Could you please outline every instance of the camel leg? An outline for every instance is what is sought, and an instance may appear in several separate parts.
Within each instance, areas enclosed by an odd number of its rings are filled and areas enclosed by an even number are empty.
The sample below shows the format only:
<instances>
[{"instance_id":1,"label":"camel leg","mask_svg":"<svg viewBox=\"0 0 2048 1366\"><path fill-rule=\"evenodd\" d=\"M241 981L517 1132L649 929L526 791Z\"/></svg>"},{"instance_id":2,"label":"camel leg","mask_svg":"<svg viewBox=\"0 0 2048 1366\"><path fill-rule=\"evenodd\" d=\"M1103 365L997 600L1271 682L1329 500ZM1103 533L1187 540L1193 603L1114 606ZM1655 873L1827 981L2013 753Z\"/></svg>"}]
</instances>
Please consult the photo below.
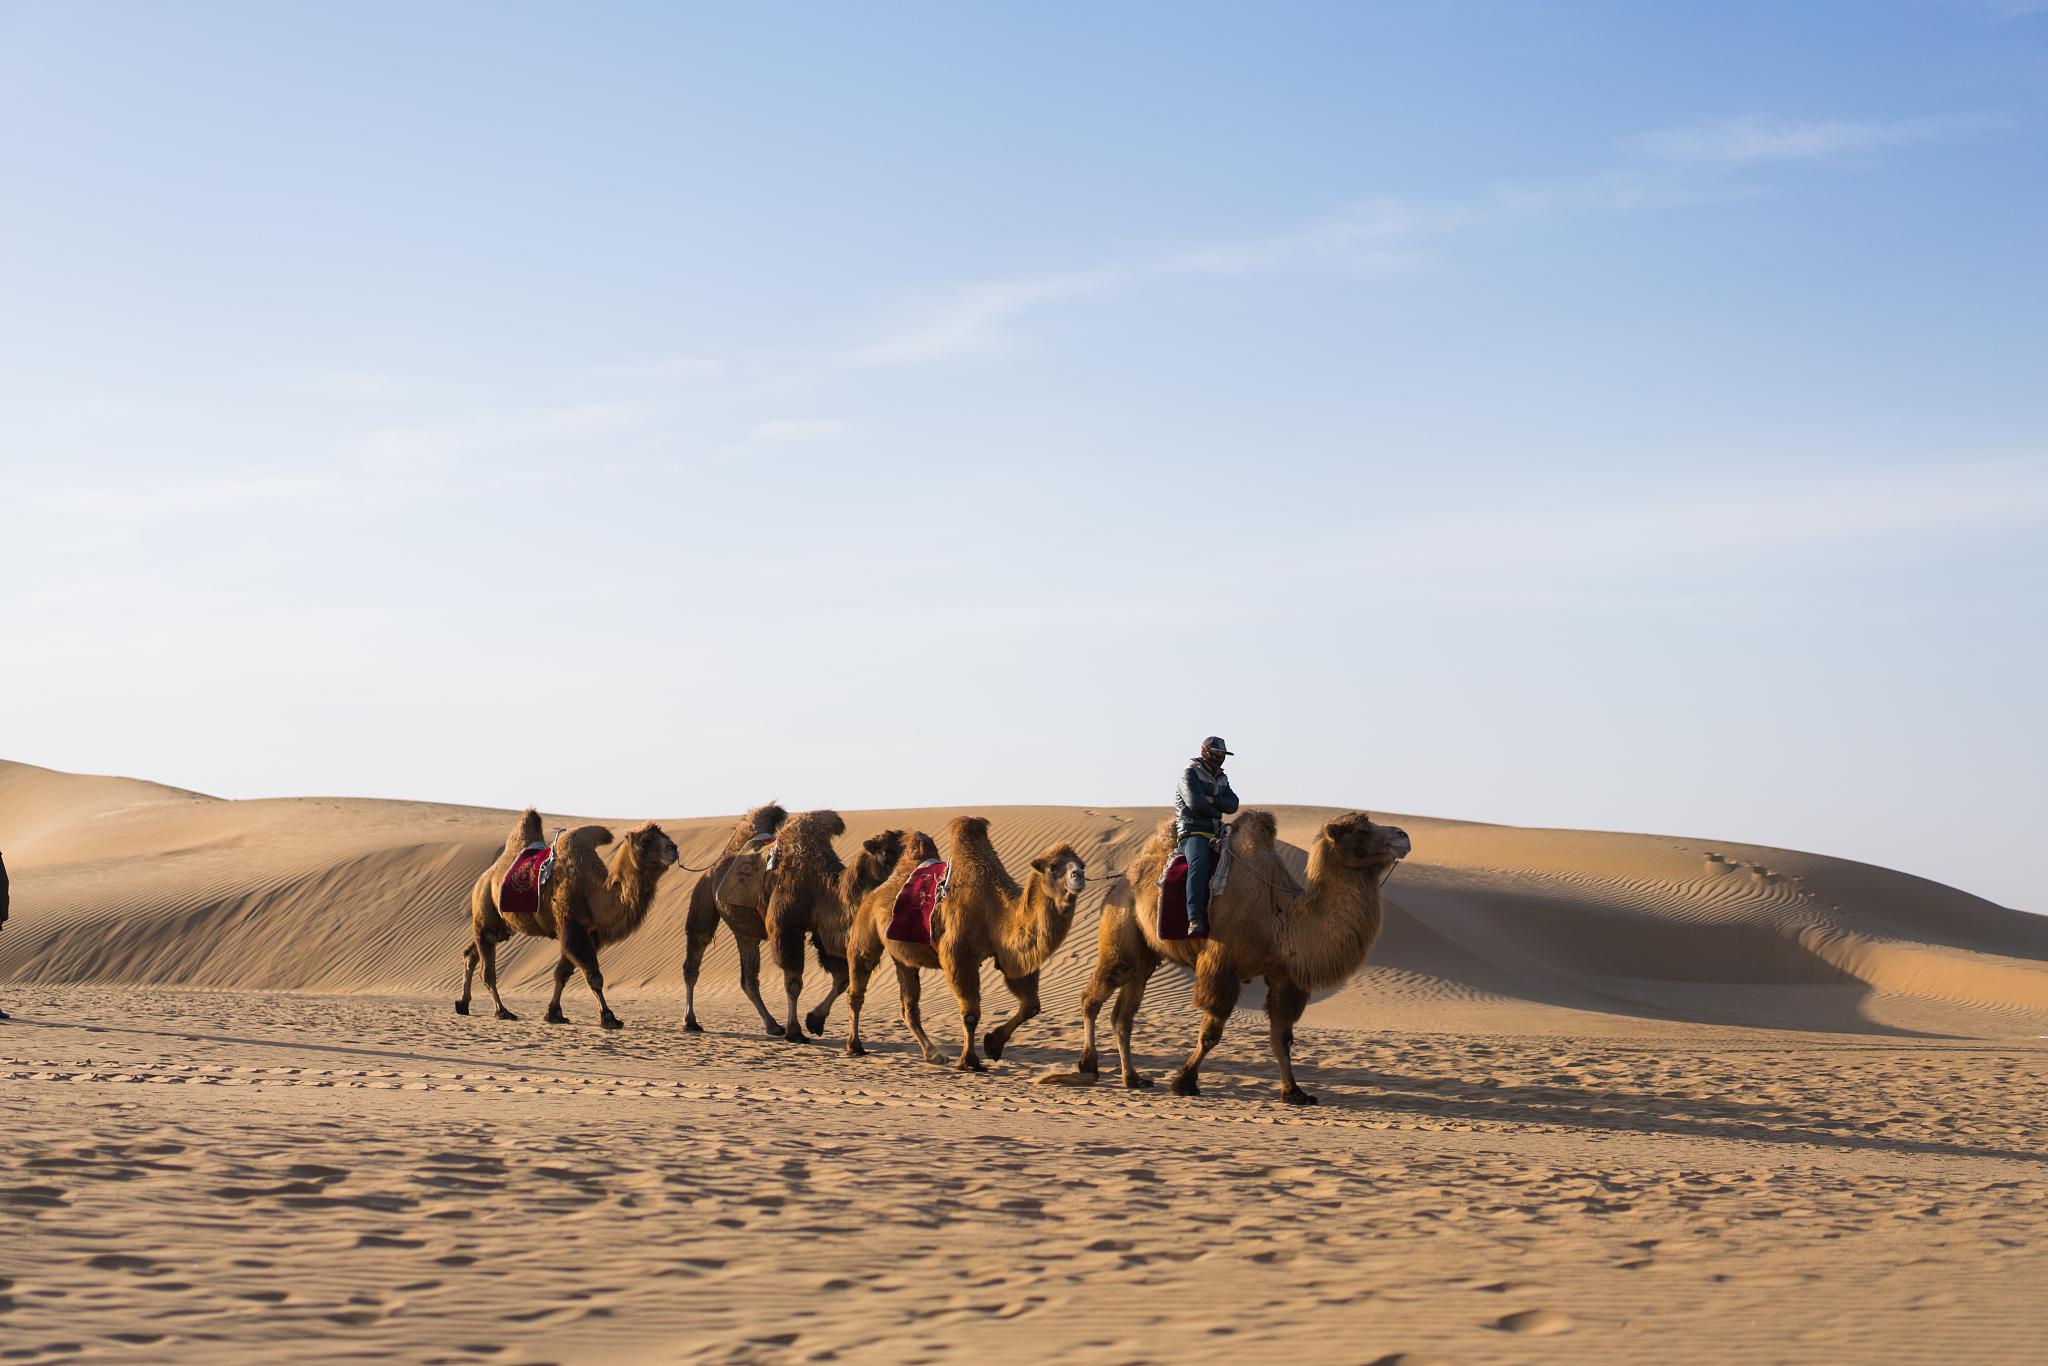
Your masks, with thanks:
<instances>
[{"instance_id":1,"label":"camel leg","mask_svg":"<svg viewBox=\"0 0 2048 1366\"><path fill-rule=\"evenodd\" d=\"M565 951L558 958L553 975L553 992L545 1018L545 1022L559 1024L569 1022L561 1007L562 996L566 985L575 970L575 964Z\"/></svg>"},{"instance_id":2,"label":"camel leg","mask_svg":"<svg viewBox=\"0 0 2048 1366\"><path fill-rule=\"evenodd\" d=\"M603 1029L612 1030L623 1029L623 1023L610 1008L604 995L602 974L599 966L596 946L587 929L580 925L572 923L563 928L561 941L565 954L581 970L600 1007L600 1022Z\"/></svg>"},{"instance_id":3,"label":"camel leg","mask_svg":"<svg viewBox=\"0 0 2048 1366\"><path fill-rule=\"evenodd\" d=\"M1120 1056L1121 1079L1126 1089L1143 1089L1152 1087L1153 1081L1136 1070L1133 1061L1132 1033L1136 1016L1150 978L1157 966L1157 959L1151 959L1136 965L1121 986L1112 1015L1113 1028Z\"/></svg>"},{"instance_id":4,"label":"camel leg","mask_svg":"<svg viewBox=\"0 0 2048 1366\"><path fill-rule=\"evenodd\" d=\"M850 977L849 963L846 957L830 954L813 940L819 965L830 974L830 988L826 997L805 1016L804 1024L812 1035L822 1036L833 1004L848 988Z\"/></svg>"},{"instance_id":5,"label":"camel leg","mask_svg":"<svg viewBox=\"0 0 2048 1366\"><path fill-rule=\"evenodd\" d=\"M1188 1059L1170 1078L1171 1089L1176 1095L1195 1096L1200 1095L1199 1072L1202 1062L1219 1041L1240 992L1240 983L1235 974L1222 969L1217 955L1211 954L1198 961L1194 996L1195 1004L1203 1011L1204 1019L1196 1047Z\"/></svg>"},{"instance_id":6,"label":"camel leg","mask_svg":"<svg viewBox=\"0 0 2048 1366\"><path fill-rule=\"evenodd\" d=\"M786 1021L783 1027L783 1036L787 1042L798 1044L808 1043L799 1019L799 1000L803 980L805 937L802 930L785 929L773 933L775 958L782 971L786 1002Z\"/></svg>"},{"instance_id":7,"label":"camel leg","mask_svg":"<svg viewBox=\"0 0 2048 1366\"><path fill-rule=\"evenodd\" d=\"M484 983L493 997L496 1007L496 1018L503 1020L517 1020L517 1016L506 1007L499 992L495 959L497 940L480 935L475 943L481 959Z\"/></svg>"},{"instance_id":8,"label":"camel leg","mask_svg":"<svg viewBox=\"0 0 2048 1366\"><path fill-rule=\"evenodd\" d=\"M760 977L762 941L749 939L735 934L740 960L740 980L743 993L760 1015L765 1031L771 1037L782 1037L784 1030L765 1006L760 989Z\"/></svg>"},{"instance_id":9,"label":"camel leg","mask_svg":"<svg viewBox=\"0 0 2048 1366\"><path fill-rule=\"evenodd\" d=\"M942 958L942 965L957 1000L964 1030L963 1050L956 1064L956 1070L982 1072L987 1070L976 1049L976 1033L981 1018L979 962L962 957L947 955Z\"/></svg>"},{"instance_id":10,"label":"camel leg","mask_svg":"<svg viewBox=\"0 0 2048 1366\"><path fill-rule=\"evenodd\" d=\"M1269 976L1266 980L1271 1047L1280 1073L1283 1101L1291 1104L1306 1105L1317 1103L1317 1098L1300 1087L1296 1081L1291 1060L1294 1024L1304 1011L1309 998L1307 990L1295 984Z\"/></svg>"},{"instance_id":11,"label":"camel leg","mask_svg":"<svg viewBox=\"0 0 2048 1366\"><path fill-rule=\"evenodd\" d=\"M895 963L903 1020L915 1037L922 1051L924 1061L935 1064L943 1060L932 1044L923 1027L921 1015L921 976L919 970L899 962Z\"/></svg>"},{"instance_id":12,"label":"camel leg","mask_svg":"<svg viewBox=\"0 0 2048 1366\"><path fill-rule=\"evenodd\" d=\"M1084 1027L1083 1045L1075 1070L1085 1078L1094 1078L1099 1072L1097 1037L1098 1016L1103 1005L1116 989L1118 982L1114 962L1099 961L1090 982L1083 992L1080 1003Z\"/></svg>"},{"instance_id":13,"label":"camel leg","mask_svg":"<svg viewBox=\"0 0 2048 1366\"><path fill-rule=\"evenodd\" d=\"M700 910L694 897L686 917L685 932L685 955L683 969L685 992L685 1017L683 1028L689 1032L703 1032L694 1010L694 995L704 956L715 936L719 921L715 909Z\"/></svg>"},{"instance_id":14,"label":"camel leg","mask_svg":"<svg viewBox=\"0 0 2048 1366\"><path fill-rule=\"evenodd\" d=\"M473 982L479 959L479 951L474 941L464 948L463 955L465 966L463 987L461 995L454 1005L455 1013L467 1016L470 1012Z\"/></svg>"},{"instance_id":15,"label":"camel leg","mask_svg":"<svg viewBox=\"0 0 2048 1366\"><path fill-rule=\"evenodd\" d=\"M876 962L864 960L856 951L850 958L847 996L849 1021L845 1052L849 1057L865 1056L865 1049L860 1039L860 1018L864 1005L868 983Z\"/></svg>"},{"instance_id":16,"label":"camel leg","mask_svg":"<svg viewBox=\"0 0 2048 1366\"><path fill-rule=\"evenodd\" d=\"M1000 1060L1009 1040L1021 1025L1040 1012L1039 973L1034 972L1018 978L1005 977L1005 985L1018 1002L1017 1009L1010 1017L988 1032L983 1041L984 1050L989 1060Z\"/></svg>"}]
</instances>

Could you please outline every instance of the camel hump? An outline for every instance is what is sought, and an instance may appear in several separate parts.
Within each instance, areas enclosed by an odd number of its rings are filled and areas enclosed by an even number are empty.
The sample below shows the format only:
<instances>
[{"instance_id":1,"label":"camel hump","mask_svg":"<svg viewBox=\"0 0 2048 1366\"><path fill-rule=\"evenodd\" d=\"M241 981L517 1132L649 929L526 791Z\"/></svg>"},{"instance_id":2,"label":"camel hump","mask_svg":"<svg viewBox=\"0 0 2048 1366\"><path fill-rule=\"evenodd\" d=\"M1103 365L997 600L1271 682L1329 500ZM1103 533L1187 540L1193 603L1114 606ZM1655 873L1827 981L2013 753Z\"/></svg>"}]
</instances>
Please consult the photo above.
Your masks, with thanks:
<instances>
[{"instance_id":1,"label":"camel hump","mask_svg":"<svg viewBox=\"0 0 2048 1366\"><path fill-rule=\"evenodd\" d=\"M899 860L899 866L903 858L911 860L913 864L941 858L936 843L928 833L921 831L914 831L905 842L903 855Z\"/></svg>"},{"instance_id":2,"label":"camel hump","mask_svg":"<svg viewBox=\"0 0 2048 1366\"><path fill-rule=\"evenodd\" d=\"M536 809L528 807L523 814L515 837L524 845L542 842L543 837L541 819Z\"/></svg>"},{"instance_id":3,"label":"camel hump","mask_svg":"<svg viewBox=\"0 0 2048 1366\"><path fill-rule=\"evenodd\" d=\"M777 861L780 874L799 881L814 873L829 878L837 878L845 869L832 846L833 838L845 830L844 820L836 813L828 809L797 814L790 818L777 835Z\"/></svg>"},{"instance_id":4,"label":"camel hump","mask_svg":"<svg viewBox=\"0 0 2048 1366\"><path fill-rule=\"evenodd\" d=\"M788 819L788 812L775 801L751 809L737 821L723 851L726 856L736 853L757 837L776 836Z\"/></svg>"},{"instance_id":5,"label":"camel hump","mask_svg":"<svg viewBox=\"0 0 2048 1366\"><path fill-rule=\"evenodd\" d=\"M1239 813L1231 822L1233 848L1246 852L1254 852L1271 848L1275 844L1277 836L1277 819L1271 811L1248 809Z\"/></svg>"},{"instance_id":6,"label":"camel hump","mask_svg":"<svg viewBox=\"0 0 2048 1366\"><path fill-rule=\"evenodd\" d=\"M610 828L593 824L573 828L561 837L565 849L588 852L613 841L614 836Z\"/></svg>"},{"instance_id":7,"label":"camel hump","mask_svg":"<svg viewBox=\"0 0 2048 1366\"><path fill-rule=\"evenodd\" d=\"M957 848L964 843L989 844L990 819L984 816L968 815L954 818L947 826L947 835L950 844Z\"/></svg>"}]
</instances>

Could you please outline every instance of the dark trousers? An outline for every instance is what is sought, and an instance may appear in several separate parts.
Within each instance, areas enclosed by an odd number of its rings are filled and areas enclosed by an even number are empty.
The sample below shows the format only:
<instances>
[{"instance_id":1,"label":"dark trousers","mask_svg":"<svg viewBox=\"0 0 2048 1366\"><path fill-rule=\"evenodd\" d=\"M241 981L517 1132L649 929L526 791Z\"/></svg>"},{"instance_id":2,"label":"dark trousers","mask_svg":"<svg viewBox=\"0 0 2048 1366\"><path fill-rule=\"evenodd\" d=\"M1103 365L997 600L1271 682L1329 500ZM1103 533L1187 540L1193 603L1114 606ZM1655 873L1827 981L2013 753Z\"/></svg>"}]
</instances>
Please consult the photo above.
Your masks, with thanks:
<instances>
[{"instance_id":1,"label":"dark trousers","mask_svg":"<svg viewBox=\"0 0 2048 1366\"><path fill-rule=\"evenodd\" d=\"M1181 840L1180 850L1187 860L1186 903L1187 917L1191 925L1206 925L1210 891L1210 880L1214 870L1214 847L1210 837L1203 835L1188 835Z\"/></svg>"}]
</instances>

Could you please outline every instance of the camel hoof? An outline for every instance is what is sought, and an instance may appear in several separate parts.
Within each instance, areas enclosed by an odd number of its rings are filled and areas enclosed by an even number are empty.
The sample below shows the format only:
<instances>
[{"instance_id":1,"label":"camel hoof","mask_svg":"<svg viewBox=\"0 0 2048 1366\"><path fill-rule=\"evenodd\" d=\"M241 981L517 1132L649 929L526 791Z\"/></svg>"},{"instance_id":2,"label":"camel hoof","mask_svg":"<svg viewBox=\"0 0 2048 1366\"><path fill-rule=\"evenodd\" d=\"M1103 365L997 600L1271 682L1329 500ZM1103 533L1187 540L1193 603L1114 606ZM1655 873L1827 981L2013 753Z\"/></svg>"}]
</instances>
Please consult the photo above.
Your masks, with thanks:
<instances>
[{"instance_id":1,"label":"camel hoof","mask_svg":"<svg viewBox=\"0 0 2048 1366\"><path fill-rule=\"evenodd\" d=\"M607 1011L601 1018L601 1027L606 1030L619 1030L623 1028L623 1022L619 1017Z\"/></svg>"},{"instance_id":2,"label":"camel hoof","mask_svg":"<svg viewBox=\"0 0 2048 1366\"><path fill-rule=\"evenodd\" d=\"M1156 1083L1149 1077L1135 1072L1126 1074L1123 1078L1123 1083L1126 1089L1152 1089Z\"/></svg>"},{"instance_id":3,"label":"camel hoof","mask_svg":"<svg viewBox=\"0 0 2048 1366\"><path fill-rule=\"evenodd\" d=\"M1006 1043L1005 1039L994 1031L984 1035L983 1044L983 1050L990 1061L1000 1060Z\"/></svg>"},{"instance_id":4,"label":"camel hoof","mask_svg":"<svg viewBox=\"0 0 2048 1366\"><path fill-rule=\"evenodd\" d=\"M544 1017L545 1022L552 1024L564 1024L569 1023L568 1017L559 1009L550 1009Z\"/></svg>"},{"instance_id":5,"label":"camel hoof","mask_svg":"<svg viewBox=\"0 0 2048 1366\"><path fill-rule=\"evenodd\" d=\"M687 1016L682 1027L685 1032L704 1033L703 1028L694 1015Z\"/></svg>"},{"instance_id":6,"label":"camel hoof","mask_svg":"<svg viewBox=\"0 0 2048 1366\"><path fill-rule=\"evenodd\" d=\"M1170 1083L1170 1088L1173 1094L1183 1096L1199 1096L1201 1093L1198 1082L1192 1077L1184 1073L1177 1072L1173 1076Z\"/></svg>"},{"instance_id":7,"label":"camel hoof","mask_svg":"<svg viewBox=\"0 0 2048 1366\"><path fill-rule=\"evenodd\" d=\"M786 1037L782 1025L770 1023L764 1026L765 1037L780 1039Z\"/></svg>"},{"instance_id":8,"label":"camel hoof","mask_svg":"<svg viewBox=\"0 0 2048 1366\"><path fill-rule=\"evenodd\" d=\"M1281 1098L1286 1104L1301 1106L1315 1105L1319 1102L1317 1097L1297 1087L1291 1090L1282 1092Z\"/></svg>"},{"instance_id":9,"label":"camel hoof","mask_svg":"<svg viewBox=\"0 0 2048 1366\"><path fill-rule=\"evenodd\" d=\"M454 1003L454 1010L458 1015L467 1016L470 1012L470 1006L468 1001L458 1001Z\"/></svg>"},{"instance_id":10,"label":"camel hoof","mask_svg":"<svg viewBox=\"0 0 2048 1366\"><path fill-rule=\"evenodd\" d=\"M985 1073L987 1069L986 1065L978 1058L970 1058L961 1059L956 1065L956 1070L966 1072Z\"/></svg>"},{"instance_id":11,"label":"camel hoof","mask_svg":"<svg viewBox=\"0 0 2048 1366\"><path fill-rule=\"evenodd\" d=\"M1086 1075L1094 1076L1099 1074L1099 1066L1097 1057L1091 1054L1081 1056L1076 1065L1076 1072Z\"/></svg>"},{"instance_id":12,"label":"camel hoof","mask_svg":"<svg viewBox=\"0 0 2048 1366\"><path fill-rule=\"evenodd\" d=\"M821 1012L813 1011L805 1017L805 1028L814 1036L823 1036L827 1017Z\"/></svg>"},{"instance_id":13,"label":"camel hoof","mask_svg":"<svg viewBox=\"0 0 2048 1366\"><path fill-rule=\"evenodd\" d=\"M809 1041L801 1030L796 1028L793 1025L780 1034L786 1042L797 1045L808 1046Z\"/></svg>"},{"instance_id":14,"label":"camel hoof","mask_svg":"<svg viewBox=\"0 0 2048 1366\"><path fill-rule=\"evenodd\" d=\"M516 1021L519 1017L508 1009L501 1006L497 1008L495 1014L498 1020Z\"/></svg>"},{"instance_id":15,"label":"camel hoof","mask_svg":"<svg viewBox=\"0 0 2048 1366\"><path fill-rule=\"evenodd\" d=\"M865 1057L868 1051L857 1041L849 1040L845 1048L845 1056L852 1057Z\"/></svg>"}]
</instances>

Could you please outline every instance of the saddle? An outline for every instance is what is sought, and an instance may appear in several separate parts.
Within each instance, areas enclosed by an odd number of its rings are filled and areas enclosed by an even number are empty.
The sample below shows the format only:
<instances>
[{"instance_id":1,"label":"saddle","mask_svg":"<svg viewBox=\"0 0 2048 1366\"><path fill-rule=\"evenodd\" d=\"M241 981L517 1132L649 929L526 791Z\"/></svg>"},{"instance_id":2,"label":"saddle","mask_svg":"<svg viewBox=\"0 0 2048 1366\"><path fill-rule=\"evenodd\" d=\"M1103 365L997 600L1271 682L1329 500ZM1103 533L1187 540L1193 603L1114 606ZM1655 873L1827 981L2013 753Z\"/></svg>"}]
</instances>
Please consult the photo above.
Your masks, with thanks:
<instances>
[{"instance_id":1,"label":"saddle","mask_svg":"<svg viewBox=\"0 0 2048 1366\"><path fill-rule=\"evenodd\" d=\"M533 915L537 913L541 896L552 879L556 861L556 850L549 844L530 844L516 856L499 889L498 902L500 913L506 915Z\"/></svg>"},{"instance_id":2,"label":"saddle","mask_svg":"<svg viewBox=\"0 0 2048 1366\"><path fill-rule=\"evenodd\" d=\"M765 909L769 898L769 878L774 868L776 843L773 835L756 835L732 859L714 887L714 899L726 905L759 911Z\"/></svg>"},{"instance_id":3,"label":"saddle","mask_svg":"<svg viewBox=\"0 0 2048 1366\"><path fill-rule=\"evenodd\" d=\"M1158 933L1161 940L1184 940L1200 937L1189 934L1186 904L1188 862L1184 854L1176 852L1161 874L1157 884L1160 888ZM1227 825L1214 843L1217 848L1215 865L1209 880L1211 904L1227 885L1230 868L1229 831Z\"/></svg>"},{"instance_id":4,"label":"saddle","mask_svg":"<svg viewBox=\"0 0 2048 1366\"><path fill-rule=\"evenodd\" d=\"M933 858L922 862L911 872L897 896L885 937L894 941L929 945L934 942L933 922L939 906L949 890L951 869L948 863Z\"/></svg>"}]
</instances>

